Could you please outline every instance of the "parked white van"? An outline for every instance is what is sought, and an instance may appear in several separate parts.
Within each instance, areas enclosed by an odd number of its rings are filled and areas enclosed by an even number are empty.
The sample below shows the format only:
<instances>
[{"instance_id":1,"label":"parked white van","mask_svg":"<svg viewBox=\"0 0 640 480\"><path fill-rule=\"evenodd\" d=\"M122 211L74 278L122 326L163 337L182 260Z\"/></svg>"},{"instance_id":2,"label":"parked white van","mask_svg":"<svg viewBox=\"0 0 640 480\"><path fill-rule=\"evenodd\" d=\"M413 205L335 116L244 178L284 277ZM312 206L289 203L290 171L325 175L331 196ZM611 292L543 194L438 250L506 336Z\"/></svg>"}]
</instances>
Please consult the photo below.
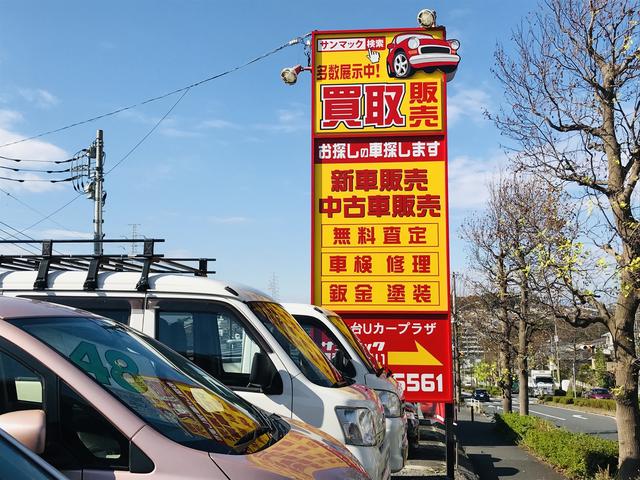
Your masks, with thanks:
<instances>
[{"instance_id":1,"label":"parked white van","mask_svg":"<svg viewBox=\"0 0 640 480\"><path fill-rule=\"evenodd\" d=\"M247 400L265 410L286 417L301 420L319 428L344 443L374 480L389 478L389 441L385 437L385 422L383 405L373 390L345 379L333 366L290 314L266 295L252 289L229 284L202 276L190 276L173 273L152 273L154 268L143 268L141 272L107 272L91 267L86 271L63 271L42 267L38 270L0 272L0 294L27 297L77 307L119 321L157 339L188 358ZM70 268L77 269L78 260L69 261Z\"/></svg>"},{"instance_id":2,"label":"parked white van","mask_svg":"<svg viewBox=\"0 0 640 480\"><path fill-rule=\"evenodd\" d=\"M377 366L376 361L350 330L342 318L332 311L314 305L291 303L282 303L283 307L292 315L342 374L360 384L366 385L376 391L384 406L386 421L386 432L390 445L390 466L392 473L403 469L408 453L407 422L403 406L403 391L397 382L392 378L387 377L386 372Z\"/></svg>"}]
</instances>

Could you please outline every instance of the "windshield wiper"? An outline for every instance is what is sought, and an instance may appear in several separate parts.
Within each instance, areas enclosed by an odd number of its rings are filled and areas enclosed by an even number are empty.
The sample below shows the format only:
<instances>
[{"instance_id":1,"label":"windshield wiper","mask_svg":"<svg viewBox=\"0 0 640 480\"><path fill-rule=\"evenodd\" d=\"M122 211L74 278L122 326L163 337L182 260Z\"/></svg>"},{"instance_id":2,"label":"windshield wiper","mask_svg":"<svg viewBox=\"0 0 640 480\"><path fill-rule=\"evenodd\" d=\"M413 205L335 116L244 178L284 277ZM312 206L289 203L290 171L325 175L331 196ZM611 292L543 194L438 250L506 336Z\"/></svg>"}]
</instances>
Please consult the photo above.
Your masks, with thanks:
<instances>
[{"instance_id":1,"label":"windshield wiper","mask_svg":"<svg viewBox=\"0 0 640 480\"><path fill-rule=\"evenodd\" d=\"M232 447L233 448L239 451L239 453L243 453L249 445L262 435L271 432L271 428L265 426L261 426L257 428L248 432L239 439Z\"/></svg>"}]
</instances>

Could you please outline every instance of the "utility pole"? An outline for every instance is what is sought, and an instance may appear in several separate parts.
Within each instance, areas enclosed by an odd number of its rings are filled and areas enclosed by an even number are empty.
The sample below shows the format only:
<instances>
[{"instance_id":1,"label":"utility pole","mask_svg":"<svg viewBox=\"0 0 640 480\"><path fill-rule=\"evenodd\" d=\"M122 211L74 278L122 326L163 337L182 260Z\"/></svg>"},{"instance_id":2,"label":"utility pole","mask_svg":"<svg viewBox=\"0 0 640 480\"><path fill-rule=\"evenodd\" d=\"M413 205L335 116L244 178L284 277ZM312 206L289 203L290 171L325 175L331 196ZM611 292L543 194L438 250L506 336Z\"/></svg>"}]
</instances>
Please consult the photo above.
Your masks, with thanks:
<instances>
[{"instance_id":1,"label":"utility pole","mask_svg":"<svg viewBox=\"0 0 640 480\"><path fill-rule=\"evenodd\" d=\"M94 255L102 255L103 251L102 245L103 233L103 206L104 202L103 195L103 130L99 129L97 131L95 145L95 154L96 164L94 174L94 188L93 192L94 208Z\"/></svg>"}]
</instances>

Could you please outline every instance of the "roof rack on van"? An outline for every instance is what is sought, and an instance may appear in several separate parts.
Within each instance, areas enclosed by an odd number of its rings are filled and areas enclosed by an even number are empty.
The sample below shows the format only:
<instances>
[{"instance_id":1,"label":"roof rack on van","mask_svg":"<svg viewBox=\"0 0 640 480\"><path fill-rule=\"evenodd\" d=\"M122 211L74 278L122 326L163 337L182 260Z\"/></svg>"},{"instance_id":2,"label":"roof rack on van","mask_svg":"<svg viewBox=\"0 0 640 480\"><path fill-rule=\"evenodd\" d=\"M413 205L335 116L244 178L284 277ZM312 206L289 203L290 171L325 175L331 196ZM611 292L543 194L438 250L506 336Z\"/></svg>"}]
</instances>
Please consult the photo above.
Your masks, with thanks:
<instances>
[{"instance_id":1,"label":"roof rack on van","mask_svg":"<svg viewBox=\"0 0 640 480\"><path fill-rule=\"evenodd\" d=\"M163 243L165 239L107 239L97 240L81 239L37 240L29 239L27 240L0 240L0 244L27 244L40 246L41 254L0 254L0 269L19 271L28 271L37 270L38 274L33 286L34 290L43 290L47 288L49 271L87 271L87 276L83 286L84 290L96 290L97 280L99 271L122 272L140 272L141 276L136 286L138 291L145 291L149 288L148 273L162 273L191 274L197 276L204 276L217 273L209 268L209 262L213 262L216 258L170 258L155 252L155 243ZM53 249L55 244L92 244L96 242L107 244L143 243L143 254L89 254L61 253Z\"/></svg>"}]
</instances>

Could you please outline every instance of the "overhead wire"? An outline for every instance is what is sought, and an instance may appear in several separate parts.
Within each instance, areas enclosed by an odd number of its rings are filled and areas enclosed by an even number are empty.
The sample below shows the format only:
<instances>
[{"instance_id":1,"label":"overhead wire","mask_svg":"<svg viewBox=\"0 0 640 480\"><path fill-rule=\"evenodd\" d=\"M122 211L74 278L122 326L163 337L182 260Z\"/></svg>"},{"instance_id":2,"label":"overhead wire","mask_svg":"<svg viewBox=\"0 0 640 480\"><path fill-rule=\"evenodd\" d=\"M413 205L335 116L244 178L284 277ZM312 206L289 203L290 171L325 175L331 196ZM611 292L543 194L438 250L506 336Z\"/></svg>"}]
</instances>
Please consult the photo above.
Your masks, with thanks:
<instances>
[{"instance_id":1,"label":"overhead wire","mask_svg":"<svg viewBox=\"0 0 640 480\"><path fill-rule=\"evenodd\" d=\"M190 90L185 90L179 98L172 105L169 109L139 141L117 162L108 170L104 174L105 176L109 174L123 162L136 150L141 146L144 142L160 125L176 107L189 91ZM23 233L35 227L58 213L70 205L83 195L85 193L79 193L69 201L43 218L21 231Z\"/></svg>"},{"instance_id":2,"label":"overhead wire","mask_svg":"<svg viewBox=\"0 0 640 480\"><path fill-rule=\"evenodd\" d=\"M187 94L191 89L244 68L277 52L289 46L297 44L301 42L311 34L309 33L299 37L297 37L282 45L231 69L181 88L153 98L94 117L62 127L1 145L1 148L39 138L84 124L88 123L132 109L170 96L182 92L182 94L170 108L138 142L118 161L108 170L106 171L105 175L109 174L129 157L150 136L171 113ZM52 217L73 203L84 194L80 193L69 201L20 232L23 233L33 228Z\"/></svg>"},{"instance_id":3,"label":"overhead wire","mask_svg":"<svg viewBox=\"0 0 640 480\"><path fill-rule=\"evenodd\" d=\"M77 154L72 157L68 159L60 160L35 159L26 159L9 157L0 155L0 160L10 161L15 162L26 162L47 163L62 164L72 162L78 158ZM86 151L82 151L83 154L86 154ZM2 146L9 146L9 144Z\"/></svg>"},{"instance_id":4,"label":"overhead wire","mask_svg":"<svg viewBox=\"0 0 640 480\"><path fill-rule=\"evenodd\" d=\"M25 251L31 254L38 254L39 252L33 250L33 246L28 248L24 246L19 243L12 243L12 244L24 251ZM1 232L12 237L16 240L23 240L12 233L0 228L0 232ZM9 228L19 233L20 234L19 230L4 222L0 220L0 224ZM3 238L1 239L6 241L9 239ZM29 237L32 241L34 239Z\"/></svg>"},{"instance_id":5,"label":"overhead wire","mask_svg":"<svg viewBox=\"0 0 640 480\"><path fill-rule=\"evenodd\" d=\"M0 176L0 180L4 180L7 181L20 183L29 182L58 183L70 182L77 179L81 177L80 175L73 176L61 179L32 178L20 178L12 177Z\"/></svg>"},{"instance_id":6,"label":"overhead wire","mask_svg":"<svg viewBox=\"0 0 640 480\"><path fill-rule=\"evenodd\" d=\"M0 187L0 192L4 193L4 194L31 211L42 217L47 215L33 207L17 197L8 191ZM50 218L50 221L58 226L63 229L67 229L68 228L56 220Z\"/></svg>"},{"instance_id":7,"label":"overhead wire","mask_svg":"<svg viewBox=\"0 0 640 480\"><path fill-rule=\"evenodd\" d=\"M157 96L120 108L76 122L54 129L50 130L28 137L13 141L0 145L1 148L22 143L66 130L89 123L133 109L192 89L219 78L242 69L265 58L272 55L285 48L302 42L304 45L304 39L310 36L311 32L302 36L297 37L242 64L195 82L191 84Z\"/></svg>"}]
</instances>

